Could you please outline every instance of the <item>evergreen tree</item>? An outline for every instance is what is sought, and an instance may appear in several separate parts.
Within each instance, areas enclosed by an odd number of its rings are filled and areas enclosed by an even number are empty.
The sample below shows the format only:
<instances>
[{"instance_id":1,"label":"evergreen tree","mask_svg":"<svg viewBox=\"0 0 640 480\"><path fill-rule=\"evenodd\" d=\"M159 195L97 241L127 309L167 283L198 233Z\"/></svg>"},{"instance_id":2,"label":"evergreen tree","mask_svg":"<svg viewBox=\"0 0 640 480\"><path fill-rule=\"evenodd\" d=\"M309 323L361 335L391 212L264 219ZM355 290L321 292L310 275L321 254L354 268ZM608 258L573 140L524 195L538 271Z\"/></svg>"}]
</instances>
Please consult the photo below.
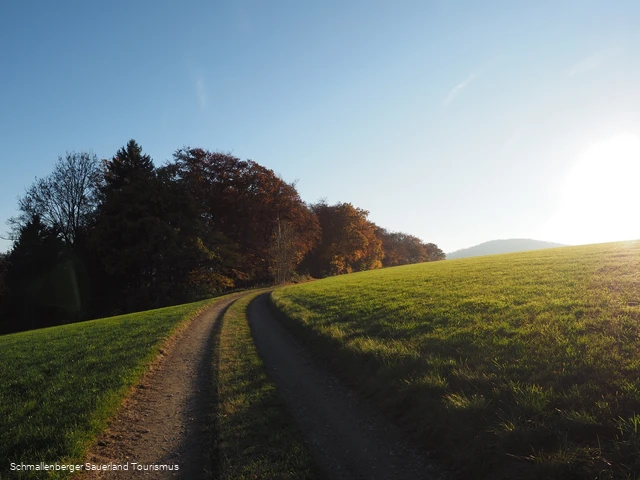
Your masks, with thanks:
<instances>
[{"instance_id":1,"label":"evergreen tree","mask_svg":"<svg viewBox=\"0 0 640 480\"><path fill-rule=\"evenodd\" d=\"M131 139L126 146L118 150L116 154L110 161L106 161L104 167L104 183L103 192L121 191L125 186L135 185L139 182L147 181L155 176L155 168L150 156L142 153L142 148L135 140Z\"/></svg>"},{"instance_id":2,"label":"evergreen tree","mask_svg":"<svg viewBox=\"0 0 640 480\"><path fill-rule=\"evenodd\" d=\"M75 266L69 249L57 233L42 222L39 216L35 215L25 226L20 229L19 235L8 257L8 266L6 274L6 280L9 299L9 312L14 321L13 325L5 325L3 330L25 330L74 321L81 319L83 297Z\"/></svg>"},{"instance_id":3,"label":"evergreen tree","mask_svg":"<svg viewBox=\"0 0 640 480\"><path fill-rule=\"evenodd\" d=\"M101 201L92 238L92 245L102 264L107 275L107 280L103 285L101 295L101 303L112 305L112 313L150 307L153 303L153 291L156 267L159 260L159 250L168 228L160 216L161 191L154 166L149 156L142 153L142 149L134 140L130 140L125 147L121 148L112 159L104 162Z\"/></svg>"}]
</instances>

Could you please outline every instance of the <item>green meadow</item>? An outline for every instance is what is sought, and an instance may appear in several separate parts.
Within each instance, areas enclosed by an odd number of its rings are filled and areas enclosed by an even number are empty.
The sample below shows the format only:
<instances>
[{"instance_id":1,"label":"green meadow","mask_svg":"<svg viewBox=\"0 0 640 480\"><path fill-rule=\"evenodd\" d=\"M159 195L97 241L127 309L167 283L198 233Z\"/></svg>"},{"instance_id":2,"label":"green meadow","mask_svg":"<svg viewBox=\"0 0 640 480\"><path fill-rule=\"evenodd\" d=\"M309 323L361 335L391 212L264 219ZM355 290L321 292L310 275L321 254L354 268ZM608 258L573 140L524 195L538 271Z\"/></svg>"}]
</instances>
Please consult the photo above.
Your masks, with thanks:
<instances>
[{"instance_id":1,"label":"green meadow","mask_svg":"<svg viewBox=\"0 0 640 480\"><path fill-rule=\"evenodd\" d=\"M253 342L247 319L247 309L250 302L264 290L243 296L231 305L218 325L220 329L214 357L213 382L217 389L215 439L216 451L212 454L218 471L215 478L232 480L255 479L318 479L320 476L310 452L297 427L281 401L275 386L271 380Z\"/></svg>"},{"instance_id":2,"label":"green meadow","mask_svg":"<svg viewBox=\"0 0 640 480\"><path fill-rule=\"evenodd\" d=\"M107 419L116 412L121 402L149 363L158 353L163 341L183 322L192 318L213 301L207 300L201 302L8 335L0 336L0 457L0 478L40 478L41 473L21 474L9 470L10 463L49 463L58 462L82 464L85 451L99 432L105 428Z\"/></svg>"},{"instance_id":3,"label":"green meadow","mask_svg":"<svg viewBox=\"0 0 640 480\"><path fill-rule=\"evenodd\" d=\"M415 442L437 451L445 463L464 478L488 479L509 478L639 478L640 470L640 242L628 242L527 252L405 266L347 275L275 290L270 298L284 321L310 346L334 363L344 377L391 416Z\"/></svg>"}]
</instances>

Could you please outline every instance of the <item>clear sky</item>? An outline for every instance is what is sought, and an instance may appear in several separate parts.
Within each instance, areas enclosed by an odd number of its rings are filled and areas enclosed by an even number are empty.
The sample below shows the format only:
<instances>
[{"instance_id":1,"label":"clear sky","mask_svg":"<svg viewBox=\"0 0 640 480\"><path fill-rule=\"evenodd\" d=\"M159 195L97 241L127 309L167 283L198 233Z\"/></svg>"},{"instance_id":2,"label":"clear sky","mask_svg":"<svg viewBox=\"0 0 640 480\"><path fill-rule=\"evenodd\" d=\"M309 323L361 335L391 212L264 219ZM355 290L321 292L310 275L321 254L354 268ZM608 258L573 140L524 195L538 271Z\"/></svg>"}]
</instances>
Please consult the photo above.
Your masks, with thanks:
<instances>
[{"instance_id":1,"label":"clear sky","mask_svg":"<svg viewBox=\"0 0 640 480\"><path fill-rule=\"evenodd\" d=\"M497 238L529 238L575 244L639 238L640 164L640 2L592 1L315 1L83 1L22 1L0 3L0 230L15 211L18 198L36 177L49 174L57 157L68 151L92 150L101 158L110 157L132 137L161 166L178 147L189 146L223 151L258 162L294 182L305 201L349 202L370 211L370 219L386 229L404 231L436 244L447 252ZM0 240L0 251L10 248L9 242Z\"/></svg>"}]
</instances>

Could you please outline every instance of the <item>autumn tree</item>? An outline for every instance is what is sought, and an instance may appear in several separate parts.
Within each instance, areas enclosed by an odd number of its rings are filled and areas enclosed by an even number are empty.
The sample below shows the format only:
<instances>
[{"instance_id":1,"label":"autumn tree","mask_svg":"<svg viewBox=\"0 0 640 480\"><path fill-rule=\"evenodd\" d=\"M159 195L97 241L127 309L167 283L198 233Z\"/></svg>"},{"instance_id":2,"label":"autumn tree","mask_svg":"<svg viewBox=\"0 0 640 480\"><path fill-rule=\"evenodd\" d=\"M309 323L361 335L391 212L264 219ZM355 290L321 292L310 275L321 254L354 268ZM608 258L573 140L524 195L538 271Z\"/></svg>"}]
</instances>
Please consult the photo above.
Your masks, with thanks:
<instances>
[{"instance_id":1,"label":"autumn tree","mask_svg":"<svg viewBox=\"0 0 640 480\"><path fill-rule=\"evenodd\" d=\"M383 228L379 228L376 233L382 242L384 253L384 257L382 261L384 267L426 262L444 259L444 254L435 244L431 243L427 244L415 236L401 232L389 232Z\"/></svg>"},{"instance_id":2,"label":"autumn tree","mask_svg":"<svg viewBox=\"0 0 640 480\"><path fill-rule=\"evenodd\" d=\"M273 237L279 221L288 223L295 235L294 247L296 259L301 258L316 244L319 234L317 221L300 198L295 186L284 181L272 171L250 160L244 161L225 153L185 148L174 153L174 164L181 178L189 185L189 189L200 204L201 215L211 220L212 225L238 246L241 255L235 273L236 281L242 285L269 280L273 269Z\"/></svg>"},{"instance_id":3,"label":"autumn tree","mask_svg":"<svg viewBox=\"0 0 640 480\"><path fill-rule=\"evenodd\" d=\"M272 235L269 253L269 268L275 282L279 284L290 281L297 268L316 242L320 231L316 219L311 212L307 210L305 219L298 218L298 222L278 218Z\"/></svg>"},{"instance_id":4,"label":"autumn tree","mask_svg":"<svg viewBox=\"0 0 640 480\"><path fill-rule=\"evenodd\" d=\"M201 209L202 205L188 180L180 176L176 165L172 164L158 169L158 178L162 182L163 200L163 217L172 230L166 240L165 251L159 274L162 281L159 287L168 297L188 300L210 296L235 286L234 273L241 258L238 246L228 238L217 228L212 216Z\"/></svg>"},{"instance_id":5,"label":"autumn tree","mask_svg":"<svg viewBox=\"0 0 640 480\"><path fill-rule=\"evenodd\" d=\"M382 241L385 257L383 260L383 266L393 266L417 263L425 262L429 259L427 251L422 241L415 236L400 232L388 232L384 229L378 234Z\"/></svg>"},{"instance_id":6,"label":"autumn tree","mask_svg":"<svg viewBox=\"0 0 640 480\"><path fill-rule=\"evenodd\" d=\"M335 205L329 205L325 202L319 202L311 207L319 222L322 234L318 247L311 253L306 262L312 275L317 277L347 273L378 268L382 267L383 250L381 241L376 235L376 225L368 220L368 211L354 207L351 203L339 203Z\"/></svg>"},{"instance_id":7,"label":"autumn tree","mask_svg":"<svg viewBox=\"0 0 640 480\"><path fill-rule=\"evenodd\" d=\"M440 249L436 244L432 243L426 243L424 245L427 252L428 261L434 261L445 260L446 256L445 252Z\"/></svg>"},{"instance_id":8,"label":"autumn tree","mask_svg":"<svg viewBox=\"0 0 640 480\"><path fill-rule=\"evenodd\" d=\"M288 222L278 219L273 233L270 247L269 264L270 272L278 285L284 283L289 280L297 265L295 257L295 233L292 225Z\"/></svg>"}]
</instances>

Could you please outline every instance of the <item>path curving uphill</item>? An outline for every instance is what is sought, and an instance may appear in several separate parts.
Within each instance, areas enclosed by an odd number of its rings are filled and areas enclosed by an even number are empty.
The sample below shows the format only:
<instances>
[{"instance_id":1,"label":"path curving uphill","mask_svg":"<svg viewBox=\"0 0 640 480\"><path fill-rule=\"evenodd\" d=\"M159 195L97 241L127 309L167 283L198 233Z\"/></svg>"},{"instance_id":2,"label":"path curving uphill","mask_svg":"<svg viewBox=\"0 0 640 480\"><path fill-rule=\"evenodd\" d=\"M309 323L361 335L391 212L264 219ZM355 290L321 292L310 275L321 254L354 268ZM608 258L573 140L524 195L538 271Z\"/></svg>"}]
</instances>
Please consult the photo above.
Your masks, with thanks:
<instances>
[{"instance_id":1,"label":"path curving uphill","mask_svg":"<svg viewBox=\"0 0 640 480\"><path fill-rule=\"evenodd\" d=\"M87 455L86 462L96 465L127 465L127 471L85 472L79 477L84 479L103 478L132 479L148 478L159 479L177 478L190 479L211 478L212 470L210 455L210 433L205 429L210 423L210 416L212 411L211 370L214 348L216 322L233 302L243 294L238 294L223 298L193 320L177 338L169 351L158 359L144 376L104 433L99 436ZM178 466L178 470L168 471L156 470L148 465Z\"/></svg>"},{"instance_id":2,"label":"path curving uphill","mask_svg":"<svg viewBox=\"0 0 640 480\"><path fill-rule=\"evenodd\" d=\"M411 449L405 442L402 435L395 427L342 385L325 367L314 359L288 332L272 315L268 306L268 294L262 294L249 305L248 316L254 340L265 365L277 388L314 452L315 458L327 479L383 479L441 479L445 476L426 459Z\"/></svg>"}]
</instances>

